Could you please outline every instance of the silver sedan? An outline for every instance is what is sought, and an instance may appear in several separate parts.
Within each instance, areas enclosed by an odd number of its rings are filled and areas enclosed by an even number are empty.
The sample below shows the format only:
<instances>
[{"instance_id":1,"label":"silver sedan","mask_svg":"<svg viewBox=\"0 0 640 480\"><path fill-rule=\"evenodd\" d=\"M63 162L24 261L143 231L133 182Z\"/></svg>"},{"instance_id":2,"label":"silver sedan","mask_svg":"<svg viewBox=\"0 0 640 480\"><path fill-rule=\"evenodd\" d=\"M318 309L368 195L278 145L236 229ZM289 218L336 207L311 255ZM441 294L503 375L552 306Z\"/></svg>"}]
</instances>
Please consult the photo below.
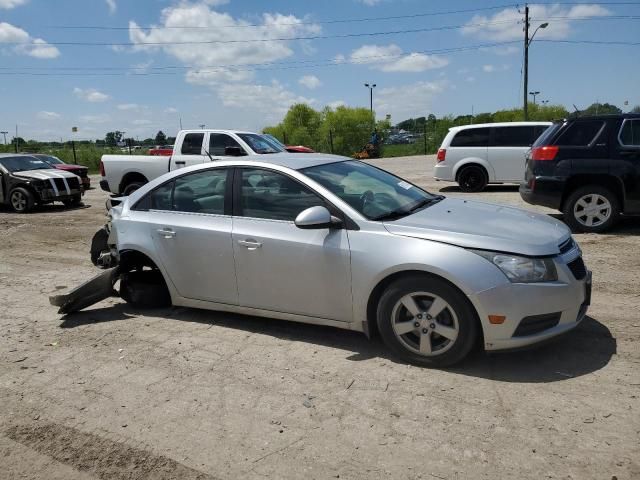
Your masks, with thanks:
<instances>
[{"instance_id":1,"label":"silver sedan","mask_svg":"<svg viewBox=\"0 0 640 480\"><path fill-rule=\"evenodd\" d=\"M267 163L245 160L216 162L174 171L154 180L111 208L110 221L100 234L104 241L93 259L109 271L73 292L51 299L64 312L80 309L113 292L113 286L120 279L120 296L135 305L149 307L168 304L262 316L379 334L393 352L411 363L443 367L463 360L480 338L486 350L512 349L545 340L575 328L585 315L590 299L591 279L567 227L553 218L513 208L435 195L372 165L341 157L315 154L295 155L272 155Z\"/></svg>"}]
</instances>

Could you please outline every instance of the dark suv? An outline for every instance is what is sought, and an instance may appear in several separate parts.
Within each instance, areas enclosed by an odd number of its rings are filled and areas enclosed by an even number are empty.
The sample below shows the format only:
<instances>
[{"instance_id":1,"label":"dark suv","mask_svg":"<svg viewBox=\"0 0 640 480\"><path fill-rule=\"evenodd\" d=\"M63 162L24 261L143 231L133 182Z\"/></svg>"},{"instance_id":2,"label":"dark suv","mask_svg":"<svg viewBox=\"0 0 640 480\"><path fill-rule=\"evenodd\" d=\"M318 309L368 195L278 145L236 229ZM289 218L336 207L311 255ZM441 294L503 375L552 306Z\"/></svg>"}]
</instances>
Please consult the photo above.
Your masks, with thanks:
<instances>
[{"instance_id":1,"label":"dark suv","mask_svg":"<svg viewBox=\"0 0 640 480\"><path fill-rule=\"evenodd\" d=\"M554 123L533 145L527 157L525 180L520 186L520 195L528 203L550 207L562 211L566 222L574 231L601 232L611 227L619 214L640 214L640 114L621 114L572 118Z\"/></svg>"}]
</instances>

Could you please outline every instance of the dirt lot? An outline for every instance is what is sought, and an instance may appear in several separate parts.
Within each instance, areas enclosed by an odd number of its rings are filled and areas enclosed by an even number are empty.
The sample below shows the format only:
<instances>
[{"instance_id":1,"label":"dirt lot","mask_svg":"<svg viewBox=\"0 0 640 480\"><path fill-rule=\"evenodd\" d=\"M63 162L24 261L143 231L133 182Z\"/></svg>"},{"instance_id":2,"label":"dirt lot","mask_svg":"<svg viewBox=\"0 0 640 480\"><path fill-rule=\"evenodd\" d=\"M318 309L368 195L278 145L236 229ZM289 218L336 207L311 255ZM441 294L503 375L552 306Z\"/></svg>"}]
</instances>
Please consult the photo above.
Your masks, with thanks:
<instances>
[{"instance_id":1,"label":"dirt lot","mask_svg":"<svg viewBox=\"0 0 640 480\"><path fill-rule=\"evenodd\" d=\"M379 341L370 342L360 334L327 328L180 308L149 312L136 311L116 299L67 318L60 318L48 303L48 295L84 281L96 272L88 257L89 240L104 220L104 192L93 190L86 197L87 208L68 210L55 205L26 216L0 210L0 478L101 479L147 478L206 479L303 478L510 479L640 479L640 220L625 220L609 235L576 235L594 275L593 303L588 317L575 332L548 346L525 352L491 355L478 353L461 366L447 372L407 366L390 357ZM461 195L453 186L432 181L433 157L415 157L375 162L433 191ZM515 188L497 186L482 194L464 196L524 206Z\"/></svg>"}]
</instances>

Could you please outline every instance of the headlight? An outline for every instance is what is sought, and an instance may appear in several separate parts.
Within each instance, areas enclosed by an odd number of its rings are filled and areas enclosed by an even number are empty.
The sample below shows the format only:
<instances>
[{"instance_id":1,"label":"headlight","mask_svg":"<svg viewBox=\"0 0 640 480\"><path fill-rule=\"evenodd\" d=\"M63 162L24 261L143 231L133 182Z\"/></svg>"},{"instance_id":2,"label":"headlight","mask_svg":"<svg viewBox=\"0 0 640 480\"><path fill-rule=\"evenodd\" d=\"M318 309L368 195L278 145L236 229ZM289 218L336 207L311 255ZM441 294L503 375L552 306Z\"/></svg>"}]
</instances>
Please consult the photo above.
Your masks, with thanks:
<instances>
[{"instance_id":1,"label":"headlight","mask_svg":"<svg viewBox=\"0 0 640 480\"><path fill-rule=\"evenodd\" d=\"M495 252L476 250L470 250L491 262L499 268L512 283L526 283L549 282L558 280L556 266L551 258L531 258Z\"/></svg>"}]
</instances>

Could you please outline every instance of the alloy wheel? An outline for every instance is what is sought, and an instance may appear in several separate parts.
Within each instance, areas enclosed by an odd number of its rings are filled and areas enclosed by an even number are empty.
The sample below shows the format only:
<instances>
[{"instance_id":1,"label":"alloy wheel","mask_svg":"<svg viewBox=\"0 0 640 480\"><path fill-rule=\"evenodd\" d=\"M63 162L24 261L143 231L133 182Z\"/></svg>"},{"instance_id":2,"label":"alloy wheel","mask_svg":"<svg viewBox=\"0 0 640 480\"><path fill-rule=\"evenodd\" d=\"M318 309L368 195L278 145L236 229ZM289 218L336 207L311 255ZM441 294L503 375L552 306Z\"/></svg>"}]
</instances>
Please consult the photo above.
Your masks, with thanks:
<instances>
[{"instance_id":1,"label":"alloy wheel","mask_svg":"<svg viewBox=\"0 0 640 480\"><path fill-rule=\"evenodd\" d=\"M574 218L582 225L588 227L596 227L601 225L608 221L612 213L612 206L610 201L603 195L591 193L583 196L578 199L574 206Z\"/></svg>"},{"instance_id":2,"label":"alloy wheel","mask_svg":"<svg viewBox=\"0 0 640 480\"><path fill-rule=\"evenodd\" d=\"M453 345L459 334L459 323L454 309L441 297L428 292L415 292L403 296L395 305L392 312L392 322L393 332L404 347L413 352L423 356L437 356L449 350Z\"/></svg>"},{"instance_id":3,"label":"alloy wheel","mask_svg":"<svg viewBox=\"0 0 640 480\"><path fill-rule=\"evenodd\" d=\"M15 211L21 212L25 210L27 206L28 201L26 197L23 193L19 191L14 191L11 196L11 204Z\"/></svg>"}]
</instances>

